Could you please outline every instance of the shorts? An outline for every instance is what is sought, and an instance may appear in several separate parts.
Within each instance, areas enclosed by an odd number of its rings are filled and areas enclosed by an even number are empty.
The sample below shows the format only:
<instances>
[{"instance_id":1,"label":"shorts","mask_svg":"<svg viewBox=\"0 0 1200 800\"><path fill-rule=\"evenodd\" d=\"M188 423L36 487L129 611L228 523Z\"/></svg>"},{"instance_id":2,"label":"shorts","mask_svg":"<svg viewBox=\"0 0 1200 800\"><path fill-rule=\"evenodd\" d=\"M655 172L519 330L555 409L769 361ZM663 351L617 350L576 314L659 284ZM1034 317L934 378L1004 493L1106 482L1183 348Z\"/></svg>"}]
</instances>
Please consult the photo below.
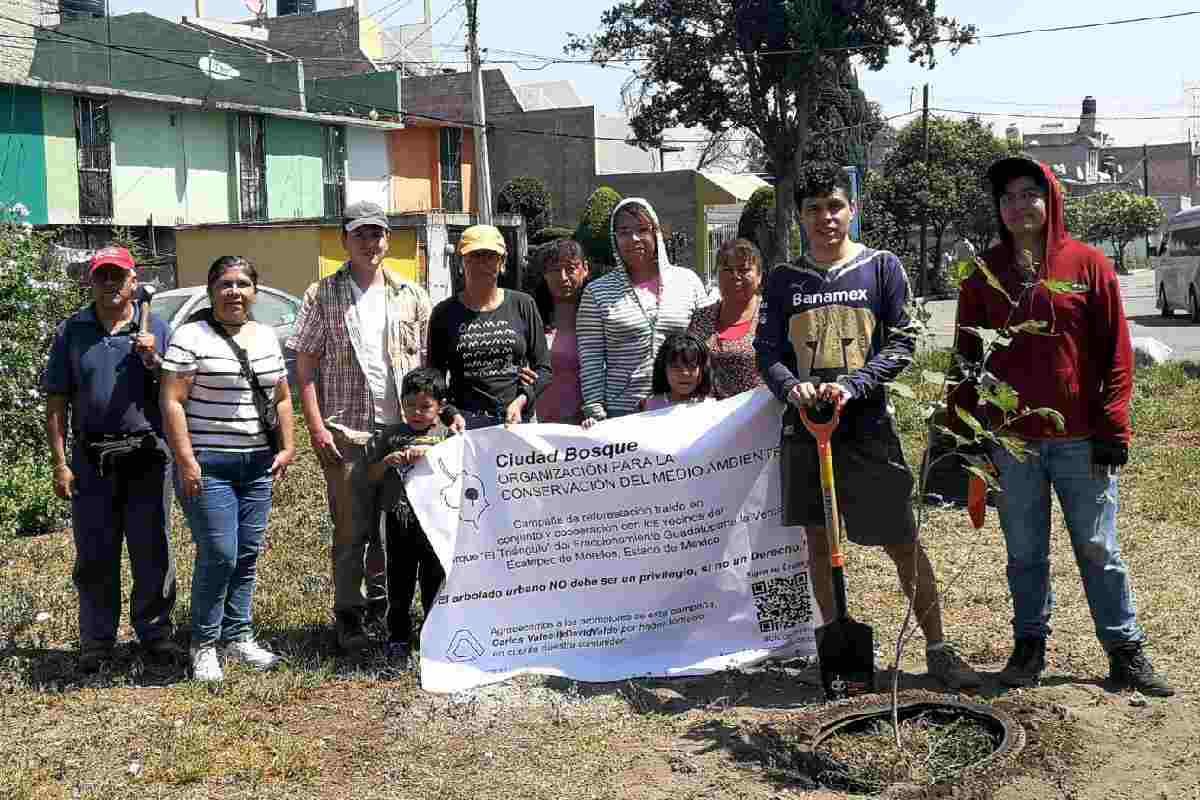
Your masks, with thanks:
<instances>
[{"instance_id":1,"label":"shorts","mask_svg":"<svg viewBox=\"0 0 1200 800\"><path fill-rule=\"evenodd\" d=\"M864 436L834 437L832 444L835 487L846 538L860 546L881 546L909 543L916 540L916 524L911 501L915 479L906 462L893 420L888 418ZM826 526L817 443L790 408L784 417L780 459L784 526Z\"/></svg>"}]
</instances>

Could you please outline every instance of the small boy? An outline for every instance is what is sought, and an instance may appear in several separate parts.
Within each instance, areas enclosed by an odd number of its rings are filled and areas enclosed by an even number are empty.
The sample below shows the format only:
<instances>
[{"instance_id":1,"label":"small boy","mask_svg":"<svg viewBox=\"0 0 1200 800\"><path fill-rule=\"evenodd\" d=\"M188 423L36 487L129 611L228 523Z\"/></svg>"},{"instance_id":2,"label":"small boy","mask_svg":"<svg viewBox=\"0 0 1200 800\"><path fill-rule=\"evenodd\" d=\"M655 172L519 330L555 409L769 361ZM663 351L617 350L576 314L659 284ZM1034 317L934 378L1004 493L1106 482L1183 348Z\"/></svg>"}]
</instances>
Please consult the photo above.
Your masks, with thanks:
<instances>
[{"instance_id":1,"label":"small boy","mask_svg":"<svg viewBox=\"0 0 1200 800\"><path fill-rule=\"evenodd\" d=\"M394 663L407 666L411 656L412 623L410 611L419 569L422 607L427 618L446 575L407 498L403 481L404 475L433 446L448 438L451 433L441 420L454 417L454 408L445 403L446 387L444 378L436 369L420 368L408 372L403 379L401 403L405 420L378 433L367 444L368 479L374 484L383 483L380 492L386 520L387 583L389 599L387 618L388 630L387 658Z\"/></svg>"}]
</instances>

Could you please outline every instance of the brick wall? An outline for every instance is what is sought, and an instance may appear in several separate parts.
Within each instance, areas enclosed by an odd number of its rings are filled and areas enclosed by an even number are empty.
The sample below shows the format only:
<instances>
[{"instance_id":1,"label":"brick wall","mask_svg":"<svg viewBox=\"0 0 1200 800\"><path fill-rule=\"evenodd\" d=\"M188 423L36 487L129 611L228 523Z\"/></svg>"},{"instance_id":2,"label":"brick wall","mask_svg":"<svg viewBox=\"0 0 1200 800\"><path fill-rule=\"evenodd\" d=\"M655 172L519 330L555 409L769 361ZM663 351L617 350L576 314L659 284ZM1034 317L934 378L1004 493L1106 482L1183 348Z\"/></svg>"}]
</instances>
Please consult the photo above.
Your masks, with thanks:
<instances>
[{"instance_id":1,"label":"brick wall","mask_svg":"<svg viewBox=\"0 0 1200 800\"><path fill-rule=\"evenodd\" d=\"M28 25L51 26L58 24L57 3L49 0L5 0L1 6L3 15L28 24L0 19L0 34L7 36L33 36L35 31ZM28 77L35 43L32 39L3 39L0 45L0 78L21 78Z\"/></svg>"},{"instance_id":2,"label":"brick wall","mask_svg":"<svg viewBox=\"0 0 1200 800\"><path fill-rule=\"evenodd\" d=\"M545 185L553 201L553 222L570 227L575 226L595 185L595 151L592 139L595 129L593 106L552 109L515 114L489 115L488 121L496 126L489 133L489 153L493 195L497 195L506 183L513 178L527 176L539 178ZM549 136L536 133L517 133L518 129L524 131L543 131L571 136Z\"/></svg>"},{"instance_id":3,"label":"brick wall","mask_svg":"<svg viewBox=\"0 0 1200 800\"><path fill-rule=\"evenodd\" d=\"M443 75L406 77L401 81L402 107L405 112L428 115L450 120L468 122L472 119L471 94L471 72L461 72ZM484 69L482 77L486 112L490 123L494 116L517 113L523 109L501 71Z\"/></svg>"},{"instance_id":4,"label":"brick wall","mask_svg":"<svg viewBox=\"0 0 1200 800\"><path fill-rule=\"evenodd\" d=\"M307 80L374 71L374 67L360 48L359 18L355 7L341 7L314 13L269 17L262 21L269 33L266 45L304 60L304 75ZM336 59L332 61L308 60L310 59Z\"/></svg>"}]
</instances>

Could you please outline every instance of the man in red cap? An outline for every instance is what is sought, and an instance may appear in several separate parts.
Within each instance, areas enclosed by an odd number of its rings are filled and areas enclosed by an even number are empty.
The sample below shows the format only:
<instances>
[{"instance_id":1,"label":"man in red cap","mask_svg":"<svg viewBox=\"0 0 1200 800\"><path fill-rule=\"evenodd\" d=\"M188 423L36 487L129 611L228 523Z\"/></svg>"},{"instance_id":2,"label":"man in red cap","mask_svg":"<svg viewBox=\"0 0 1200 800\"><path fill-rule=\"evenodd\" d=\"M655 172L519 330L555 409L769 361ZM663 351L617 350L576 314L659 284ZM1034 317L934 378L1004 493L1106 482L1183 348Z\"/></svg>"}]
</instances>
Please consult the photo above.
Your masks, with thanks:
<instances>
[{"instance_id":1,"label":"man in red cap","mask_svg":"<svg viewBox=\"0 0 1200 800\"><path fill-rule=\"evenodd\" d=\"M1050 408L1061 414L1060 424L1038 414L1005 412L993 403L982 403L975 381L963 381L950 393L949 404L984 419L993 430L1017 439L1025 453L1018 455L996 445L989 448L1002 488L996 499L1007 549L1007 576L1013 604L1014 649L999 679L1008 686L1036 686L1046 665L1046 644L1054 602L1050 571L1051 486L1059 499L1098 638L1109 658L1111 684L1162 697L1174 692L1143 652L1146 635L1138 623L1130 578L1117 541L1118 472L1127 462L1131 430L1129 410L1133 386L1133 363L1130 337L1115 269L1101 251L1072 239L1065 230L1063 190L1050 168L1023 156L998 160L988 170L987 179L999 219L1001 241L981 256L991 275L978 270L961 285L957 314L959 354L970 364L986 358L986 371L1015 390L1022 409ZM1008 344L986 357L981 340L966 328L1017 329Z\"/></svg>"},{"instance_id":2,"label":"man in red cap","mask_svg":"<svg viewBox=\"0 0 1200 800\"><path fill-rule=\"evenodd\" d=\"M177 596L169 527L171 459L164 437L158 401L158 369L170 335L165 323L152 315L145 333L140 318L150 310L137 302L138 284L134 261L127 249L111 246L95 252L89 271L93 302L63 322L56 331L42 385L47 395L46 435L53 460L55 493L72 504L73 532L77 555L73 576L79 595L80 671L95 672L113 654L121 610L121 544L128 546L133 580L130 619L148 662L170 665L183 653L172 641L171 613ZM69 447L67 437L69 416L71 435Z\"/></svg>"}]
</instances>

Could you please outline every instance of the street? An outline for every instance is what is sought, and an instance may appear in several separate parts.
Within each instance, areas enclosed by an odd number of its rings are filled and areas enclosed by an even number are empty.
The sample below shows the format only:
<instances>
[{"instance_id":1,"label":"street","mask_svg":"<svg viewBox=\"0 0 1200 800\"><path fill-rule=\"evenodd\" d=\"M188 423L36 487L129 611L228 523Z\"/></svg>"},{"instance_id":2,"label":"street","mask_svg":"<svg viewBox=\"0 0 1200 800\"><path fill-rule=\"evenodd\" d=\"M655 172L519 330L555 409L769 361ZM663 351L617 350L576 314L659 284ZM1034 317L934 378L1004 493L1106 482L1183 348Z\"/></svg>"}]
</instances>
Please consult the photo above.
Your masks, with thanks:
<instances>
[{"instance_id":1,"label":"street","mask_svg":"<svg viewBox=\"0 0 1200 800\"><path fill-rule=\"evenodd\" d=\"M1168 320L1161 317L1155 305L1154 273L1150 270L1141 270L1129 275L1121 276L1120 284L1132 337L1153 337L1172 348L1172 359L1200 361L1200 324L1192 324L1183 312L1177 312L1174 318ZM952 345L956 299L928 302L931 313L930 328L939 347L948 347Z\"/></svg>"}]
</instances>

